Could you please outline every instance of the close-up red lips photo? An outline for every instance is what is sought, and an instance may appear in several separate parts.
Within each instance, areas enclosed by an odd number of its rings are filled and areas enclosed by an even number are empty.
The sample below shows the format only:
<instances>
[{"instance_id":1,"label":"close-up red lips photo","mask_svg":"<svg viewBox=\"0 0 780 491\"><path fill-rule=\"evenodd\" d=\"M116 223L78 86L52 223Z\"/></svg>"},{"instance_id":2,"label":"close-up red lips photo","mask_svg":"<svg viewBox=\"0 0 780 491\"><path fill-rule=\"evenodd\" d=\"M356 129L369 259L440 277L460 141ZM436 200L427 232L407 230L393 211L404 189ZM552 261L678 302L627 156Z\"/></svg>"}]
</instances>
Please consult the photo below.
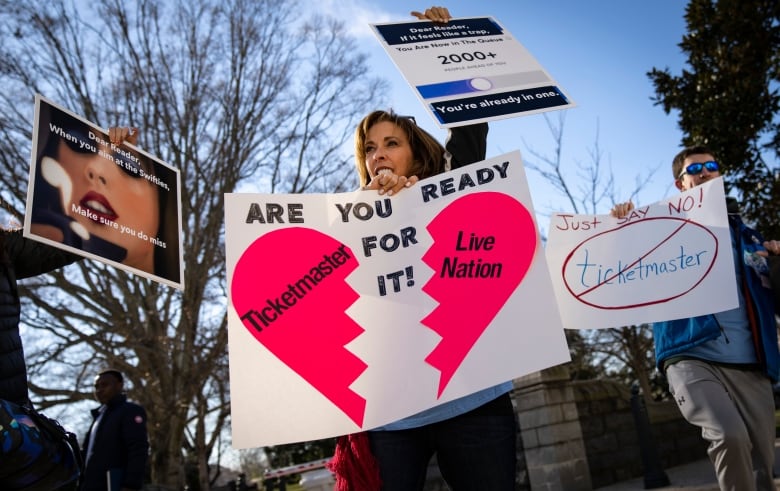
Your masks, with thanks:
<instances>
[{"instance_id":1,"label":"close-up red lips photo","mask_svg":"<svg viewBox=\"0 0 780 491\"><path fill-rule=\"evenodd\" d=\"M118 216L110 204L106 197L99 193L92 191L90 191L84 195L79 203L81 207L88 209L96 215L106 220L115 221L118 217Z\"/></svg>"}]
</instances>

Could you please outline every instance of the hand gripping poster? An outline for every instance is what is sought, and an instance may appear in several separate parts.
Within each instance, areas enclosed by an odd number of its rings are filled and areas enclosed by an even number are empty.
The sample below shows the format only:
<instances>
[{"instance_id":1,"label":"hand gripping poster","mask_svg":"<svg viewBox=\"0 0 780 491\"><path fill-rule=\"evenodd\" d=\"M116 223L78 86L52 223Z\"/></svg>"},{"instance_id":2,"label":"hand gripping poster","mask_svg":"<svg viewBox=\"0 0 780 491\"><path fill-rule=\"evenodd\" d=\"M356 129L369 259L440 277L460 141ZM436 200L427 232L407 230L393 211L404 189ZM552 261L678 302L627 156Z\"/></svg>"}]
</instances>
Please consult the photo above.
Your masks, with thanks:
<instances>
[{"instance_id":1,"label":"hand gripping poster","mask_svg":"<svg viewBox=\"0 0 780 491\"><path fill-rule=\"evenodd\" d=\"M551 218L546 253L564 326L570 329L587 329L616 327L684 318L732 309L738 306L735 273L722 177L718 178L677 195L647 206L638 207L625 217L620 219L607 215L590 215L556 214Z\"/></svg>"},{"instance_id":2,"label":"hand gripping poster","mask_svg":"<svg viewBox=\"0 0 780 491\"><path fill-rule=\"evenodd\" d=\"M226 194L226 245L229 298L228 317L233 447L244 448L318 439L370 429L531 372L569 361L569 356L518 151L425 179L393 196L381 196L375 191L313 195Z\"/></svg>"}]
</instances>

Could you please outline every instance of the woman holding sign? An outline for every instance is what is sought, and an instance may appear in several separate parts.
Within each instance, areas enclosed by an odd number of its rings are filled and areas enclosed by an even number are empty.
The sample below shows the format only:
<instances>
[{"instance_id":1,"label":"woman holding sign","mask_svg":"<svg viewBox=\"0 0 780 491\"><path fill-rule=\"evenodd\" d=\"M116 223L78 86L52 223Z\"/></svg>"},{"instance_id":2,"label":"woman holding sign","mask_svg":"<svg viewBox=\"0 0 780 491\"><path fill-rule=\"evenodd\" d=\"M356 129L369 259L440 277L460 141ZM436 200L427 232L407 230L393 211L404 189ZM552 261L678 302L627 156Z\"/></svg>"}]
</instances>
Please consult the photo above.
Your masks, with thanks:
<instances>
[{"instance_id":1,"label":"woman holding sign","mask_svg":"<svg viewBox=\"0 0 780 491\"><path fill-rule=\"evenodd\" d=\"M341 489L377 489L376 477L367 471L377 467L382 490L389 491L423 490L430 458L435 454L443 477L453 490L494 491L515 489L516 463L516 421L509 393L513 386L507 382L446 403L368 432L368 443L375 462L365 463L367 450L360 445L365 433L340 438L331 468L336 472ZM484 160L486 152L487 123L451 129L446 148L410 118L383 111L375 111L366 116L358 126L355 137L357 169L362 189L377 190L381 195L391 196L425 178L468 164ZM446 23L451 19L447 8L433 7L423 13L412 12L417 18ZM356 453L358 463L350 462Z\"/></svg>"}]
</instances>

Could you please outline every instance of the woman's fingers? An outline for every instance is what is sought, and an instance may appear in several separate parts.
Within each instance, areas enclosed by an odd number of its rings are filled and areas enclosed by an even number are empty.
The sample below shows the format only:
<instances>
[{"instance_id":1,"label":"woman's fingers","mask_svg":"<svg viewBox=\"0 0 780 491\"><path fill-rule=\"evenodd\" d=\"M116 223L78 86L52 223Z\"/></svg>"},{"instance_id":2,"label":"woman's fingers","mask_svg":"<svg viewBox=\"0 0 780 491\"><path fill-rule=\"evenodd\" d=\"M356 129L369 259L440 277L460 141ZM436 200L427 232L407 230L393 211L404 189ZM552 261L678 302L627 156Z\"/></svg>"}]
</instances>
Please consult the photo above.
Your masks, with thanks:
<instances>
[{"instance_id":1,"label":"woman's fingers","mask_svg":"<svg viewBox=\"0 0 780 491\"><path fill-rule=\"evenodd\" d=\"M119 145L125 142L135 145L138 139L138 129L134 127L111 127L109 130L109 141L114 144Z\"/></svg>"},{"instance_id":2,"label":"woman's fingers","mask_svg":"<svg viewBox=\"0 0 780 491\"><path fill-rule=\"evenodd\" d=\"M419 177L415 176L408 177L395 175L395 174L384 173L374 177L367 185L361 189L366 190L378 190L379 195L386 195L391 196L399 192L404 189L413 185L419 181Z\"/></svg>"},{"instance_id":3,"label":"woman's fingers","mask_svg":"<svg viewBox=\"0 0 780 491\"><path fill-rule=\"evenodd\" d=\"M451 15L446 7L439 6L435 6L427 9L423 13L415 11L411 12L411 15L421 20L429 20L434 22L447 23L451 19Z\"/></svg>"}]
</instances>

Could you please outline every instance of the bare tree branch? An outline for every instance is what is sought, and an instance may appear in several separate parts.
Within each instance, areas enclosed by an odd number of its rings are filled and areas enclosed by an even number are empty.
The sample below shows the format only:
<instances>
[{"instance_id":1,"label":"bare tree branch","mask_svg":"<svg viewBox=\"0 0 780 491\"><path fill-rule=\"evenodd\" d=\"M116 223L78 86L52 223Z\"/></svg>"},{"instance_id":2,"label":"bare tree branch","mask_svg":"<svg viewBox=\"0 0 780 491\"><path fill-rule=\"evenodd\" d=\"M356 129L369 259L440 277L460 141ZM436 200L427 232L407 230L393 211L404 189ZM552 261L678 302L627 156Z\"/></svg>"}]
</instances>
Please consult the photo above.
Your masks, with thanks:
<instances>
[{"instance_id":1,"label":"bare tree branch","mask_svg":"<svg viewBox=\"0 0 780 491\"><path fill-rule=\"evenodd\" d=\"M181 292L88 259L22 285L26 351L32 390L42 407L92 400L92 380L98 369L109 365L124 372L133 389L129 395L144 405L149 413L153 483L180 489L186 485L185 468L197 469L200 489L207 490L211 479L209 461L220 456L230 409L227 358L227 299L224 273L224 194L244 190L296 193L342 189L350 185L351 159L343 147L359 117L380 102L386 83L366 76L366 59L340 23L329 19L312 19L299 25L297 4L286 0L109 1L93 5L87 15L69 0L55 0L46 4L2 5L7 19L0 28L0 81L4 88L0 96L0 195L10 215L20 221L24 212L30 151L33 94L37 92L102 126L126 125L141 127L140 147L180 169L186 290Z\"/></svg>"}]
</instances>

